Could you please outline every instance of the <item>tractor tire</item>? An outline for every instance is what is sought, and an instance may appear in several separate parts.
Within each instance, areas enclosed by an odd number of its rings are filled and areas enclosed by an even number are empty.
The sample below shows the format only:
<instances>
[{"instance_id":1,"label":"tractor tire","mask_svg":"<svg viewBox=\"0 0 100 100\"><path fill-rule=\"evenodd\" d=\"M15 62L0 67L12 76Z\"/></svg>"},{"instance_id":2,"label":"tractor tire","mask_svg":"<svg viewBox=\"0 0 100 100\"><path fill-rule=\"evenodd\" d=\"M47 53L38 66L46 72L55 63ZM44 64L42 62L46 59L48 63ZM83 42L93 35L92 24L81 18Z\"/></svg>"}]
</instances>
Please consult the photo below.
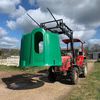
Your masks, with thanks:
<instances>
[{"instance_id":1,"label":"tractor tire","mask_svg":"<svg viewBox=\"0 0 100 100\"><path fill-rule=\"evenodd\" d=\"M74 67L71 72L71 84L75 84L74 85L78 83L79 76L79 72L77 67Z\"/></svg>"},{"instance_id":2,"label":"tractor tire","mask_svg":"<svg viewBox=\"0 0 100 100\"><path fill-rule=\"evenodd\" d=\"M88 76L87 75L88 70L87 65L84 65L82 76L84 77Z\"/></svg>"},{"instance_id":3,"label":"tractor tire","mask_svg":"<svg viewBox=\"0 0 100 100\"><path fill-rule=\"evenodd\" d=\"M53 83L56 81L56 76L55 72L52 72L53 67L50 67L48 71L48 80Z\"/></svg>"}]
</instances>

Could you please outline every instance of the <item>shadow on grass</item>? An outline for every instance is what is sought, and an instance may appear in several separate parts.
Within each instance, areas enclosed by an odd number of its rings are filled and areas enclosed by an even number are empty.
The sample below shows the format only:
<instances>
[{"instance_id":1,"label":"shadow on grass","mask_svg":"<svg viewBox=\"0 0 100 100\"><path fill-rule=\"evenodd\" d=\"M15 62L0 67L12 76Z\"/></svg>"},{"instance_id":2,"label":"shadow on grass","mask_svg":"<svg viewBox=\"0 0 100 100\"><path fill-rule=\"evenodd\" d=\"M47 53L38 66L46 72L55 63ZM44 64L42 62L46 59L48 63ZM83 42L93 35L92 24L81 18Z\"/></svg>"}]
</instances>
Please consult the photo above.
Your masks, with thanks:
<instances>
[{"instance_id":1,"label":"shadow on grass","mask_svg":"<svg viewBox=\"0 0 100 100\"><path fill-rule=\"evenodd\" d=\"M64 78L66 77L63 78L59 76L57 77L55 82L59 82L66 85L73 85L70 79ZM39 78L39 79L45 82L50 83L55 83L48 80L48 70L42 70L37 73L39 73L46 74Z\"/></svg>"},{"instance_id":2,"label":"shadow on grass","mask_svg":"<svg viewBox=\"0 0 100 100\"><path fill-rule=\"evenodd\" d=\"M4 78L2 78L2 80L7 86L7 88L15 90L19 90L32 89L42 87L45 83L45 82L49 83L53 83L49 81L48 78L48 70L41 70L36 73L38 74L30 74L28 73L24 74L20 74L14 75L10 77ZM65 79L60 78L55 81L57 81L63 84L70 85L72 85L69 80L65 80Z\"/></svg>"},{"instance_id":3,"label":"shadow on grass","mask_svg":"<svg viewBox=\"0 0 100 100\"><path fill-rule=\"evenodd\" d=\"M7 86L7 88L15 90L19 90L30 89L38 88L44 85L44 82L40 80L39 80L35 78L42 76L40 75L26 74L19 74L21 75L16 75L6 78L2 78L2 80Z\"/></svg>"},{"instance_id":4,"label":"shadow on grass","mask_svg":"<svg viewBox=\"0 0 100 100\"><path fill-rule=\"evenodd\" d=\"M55 83L48 80L48 70L46 69L44 70L38 71L38 73L40 73L44 74L41 78L40 76L40 80L41 80L48 83ZM66 80L60 77L58 77L55 82L59 82L63 84L70 85L72 85L69 79L66 79Z\"/></svg>"}]
</instances>

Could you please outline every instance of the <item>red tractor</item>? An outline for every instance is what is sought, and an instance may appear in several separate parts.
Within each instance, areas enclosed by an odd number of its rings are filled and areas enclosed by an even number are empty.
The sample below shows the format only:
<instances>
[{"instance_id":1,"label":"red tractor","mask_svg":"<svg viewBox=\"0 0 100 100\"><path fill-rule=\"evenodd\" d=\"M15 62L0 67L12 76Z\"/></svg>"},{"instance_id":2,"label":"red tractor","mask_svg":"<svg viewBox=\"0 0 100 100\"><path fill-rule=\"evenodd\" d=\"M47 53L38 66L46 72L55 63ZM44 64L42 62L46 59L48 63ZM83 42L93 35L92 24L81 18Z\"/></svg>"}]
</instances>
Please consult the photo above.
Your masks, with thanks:
<instances>
[{"instance_id":1,"label":"red tractor","mask_svg":"<svg viewBox=\"0 0 100 100\"><path fill-rule=\"evenodd\" d=\"M73 52L75 53L75 62L76 64L79 68L79 75L84 76L82 77L86 77L87 73L87 65L86 52L83 47L84 42L83 42L79 39L73 39L74 44L75 43L79 43L78 42L82 45L81 46L79 49L75 49ZM69 51L68 48L68 44L72 41L68 39L66 39L62 41L67 44L67 51L66 49L67 53Z\"/></svg>"},{"instance_id":2,"label":"red tractor","mask_svg":"<svg viewBox=\"0 0 100 100\"><path fill-rule=\"evenodd\" d=\"M71 43L79 42L81 43L81 47L78 51L78 49L74 49L73 47L73 50L71 46L69 50L69 43L70 45L72 40L70 39L64 39L63 41L66 45L67 43L67 48L62 50L61 53L62 51L62 63L63 63L61 67L55 66L53 66L49 68L49 72L48 79L52 82L54 82L58 79L64 79L68 80L68 79L70 80L72 84L76 84L78 81L79 76L86 77L87 73L87 64L85 51L83 47L83 43L84 44L81 40L77 39L73 39L73 42Z\"/></svg>"},{"instance_id":3,"label":"red tractor","mask_svg":"<svg viewBox=\"0 0 100 100\"><path fill-rule=\"evenodd\" d=\"M50 35L55 34L57 35L54 40L55 41L51 40L44 41L44 45L48 43L48 46L43 46L47 49L43 49L46 51L47 50L49 51L45 53L44 52L44 55L40 54L42 53L35 54L36 50L35 49L34 53L32 57L31 56L29 57L31 60L28 59L29 63L33 63L29 65L31 66L35 66L35 62L37 61L36 65L39 66L38 64L42 65L50 65L48 72L48 79L52 82L54 82L59 79L61 80L63 79L67 80L68 79L70 80L72 84L76 84L78 80L79 76L84 76L84 78L87 74L87 65L85 52L83 46L84 43L80 40L78 39L74 39L73 36L73 32L65 23L64 24L62 19L56 20L55 18L49 9L48 10L54 19L53 21L46 22L39 24L29 15L27 14L40 28L43 28L49 35L48 34L46 37L45 34L43 39L45 38L49 39L49 36ZM60 53L60 49L59 41L57 42L56 38L59 34L63 34L67 36L69 38L62 40L67 46L68 47L64 50L61 50L61 51ZM26 58L25 58L26 56L25 55L29 53L27 53L23 54L23 50L25 50L26 49L22 49L22 57L20 66L21 65L22 67L22 64L27 66L27 63L24 63ZM74 43L76 42L80 42L81 44L81 51L77 49L74 48ZM59 51L58 57L60 58L60 60L56 60L59 58L56 58L58 56L55 54L57 50L58 51ZM49 28L47 24L51 24L56 23L56 25L55 26L49 25ZM46 63L45 61L44 64L42 64L44 60L45 58ZM60 65L57 63L61 62L59 61L62 60ZM52 54L52 59L49 59ZM49 61L52 63L48 64L48 60ZM53 44L54 45L56 45L52 47L54 48L51 48ZM43 56L43 57L41 59L41 55ZM59 46L59 48L55 47L58 46ZM34 48L36 47L38 48L36 45ZM51 49L48 50L48 47L49 48ZM62 52L62 55L61 57L61 53ZM46 55L50 55L48 56L47 57ZM37 33L40 34L40 32ZM35 38L34 42L36 40ZM55 50L52 49L56 48L55 49ZM33 32L32 35L34 32L33 30ZM33 41L32 38L31 40ZM33 48L32 46L31 48ZM28 51L27 49L26 51ZM30 49L29 51L31 51ZM33 52L33 49L32 50ZM60 62L57 62L58 61Z\"/></svg>"}]
</instances>

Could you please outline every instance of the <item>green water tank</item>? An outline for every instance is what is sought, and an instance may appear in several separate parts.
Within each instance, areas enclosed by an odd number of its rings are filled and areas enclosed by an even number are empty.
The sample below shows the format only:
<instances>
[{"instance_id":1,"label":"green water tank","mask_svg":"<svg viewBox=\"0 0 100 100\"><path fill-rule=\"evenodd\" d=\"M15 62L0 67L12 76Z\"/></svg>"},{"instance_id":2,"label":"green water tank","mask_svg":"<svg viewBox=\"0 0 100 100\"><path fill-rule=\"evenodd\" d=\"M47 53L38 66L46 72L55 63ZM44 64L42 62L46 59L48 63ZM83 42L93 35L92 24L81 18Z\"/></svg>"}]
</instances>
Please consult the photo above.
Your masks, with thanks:
<instances>
[{"instance_id":1,"label":"green water tank","mask_svg":"<svg viewBox=\"0 0 100 100\"><path fill-rule=\"evenodd\" d=\"M20 58L20 62L19 66L22 67L34 67L49 66L60 66L62 65L61 54L60 50L59 35L56 33L49 32L41 28L37 28L30 33L23 35L21 42Z\"/></svg>"}]
</instances>

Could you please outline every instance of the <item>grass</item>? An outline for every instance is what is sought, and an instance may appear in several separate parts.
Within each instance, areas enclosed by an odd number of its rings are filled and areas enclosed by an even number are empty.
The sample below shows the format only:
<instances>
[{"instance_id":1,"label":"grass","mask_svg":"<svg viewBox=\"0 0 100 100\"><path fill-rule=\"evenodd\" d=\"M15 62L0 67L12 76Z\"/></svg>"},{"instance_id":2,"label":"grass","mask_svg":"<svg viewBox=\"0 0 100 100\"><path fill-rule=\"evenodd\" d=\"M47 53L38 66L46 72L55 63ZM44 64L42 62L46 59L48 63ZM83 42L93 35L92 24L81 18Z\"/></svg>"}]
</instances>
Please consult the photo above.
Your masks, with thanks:
<instances>
[{"instance_id":1,"label":"grass","mask_svg":"<svg viewBox=\"0 0 100 100\"><path fill-rule=\"evenodd\" d=\"M18 67L14 66L10 66L0 65L0 71L20 71L20 69Z\"/></svg>"},{"instance_id":2,"label":"grass","mask_svg":"<svg viewBox=\"0 0 100 100\"><path fill-rule=\"evenodd\" d=\"M8 66L0 65L0 71L11 72L17 72L15 71L21 72L32 73L32 74L40 70L43 70L47 68L45 67L37 67L31 68L33 67L24 69L14 66Z\"/></svg>"},{"instance_id":3,"label":"grass","mask_svg":"<svg viewBox=\"0 0 100 100\"><path fill-rule=\"evenodd\" d=\"M66 100L100 100L100 62L95 62L94 67L95 65L94 71L90 74L88 75L86 79L82 80L82 82L78 85L76 87L71 93L72 94L68 97L67 98Z\"/></svg>"},{"instance_id":4,"label":"grass","mask_svg":"<svg viewBox=\"0 0 100 100\"><path fill-rule=\"evenodd\" d=\"M65 97L67 98L63 100L100 100L100 62L97 62L94 64L95 68L94 66L94 71L90 74L86 77L88 78L83 79L80 83L80 84L77 85L73 90L68 97ZM12 72L16 71L30 73L34 73L40 70L46 69L46 67L42 67L38 68L37 67L35 68L21 69L17 67L13 66L0 66L0 71L5 71L9 72L10 70L10 72L14 71Z\"/></svg>"}]
</instances>

